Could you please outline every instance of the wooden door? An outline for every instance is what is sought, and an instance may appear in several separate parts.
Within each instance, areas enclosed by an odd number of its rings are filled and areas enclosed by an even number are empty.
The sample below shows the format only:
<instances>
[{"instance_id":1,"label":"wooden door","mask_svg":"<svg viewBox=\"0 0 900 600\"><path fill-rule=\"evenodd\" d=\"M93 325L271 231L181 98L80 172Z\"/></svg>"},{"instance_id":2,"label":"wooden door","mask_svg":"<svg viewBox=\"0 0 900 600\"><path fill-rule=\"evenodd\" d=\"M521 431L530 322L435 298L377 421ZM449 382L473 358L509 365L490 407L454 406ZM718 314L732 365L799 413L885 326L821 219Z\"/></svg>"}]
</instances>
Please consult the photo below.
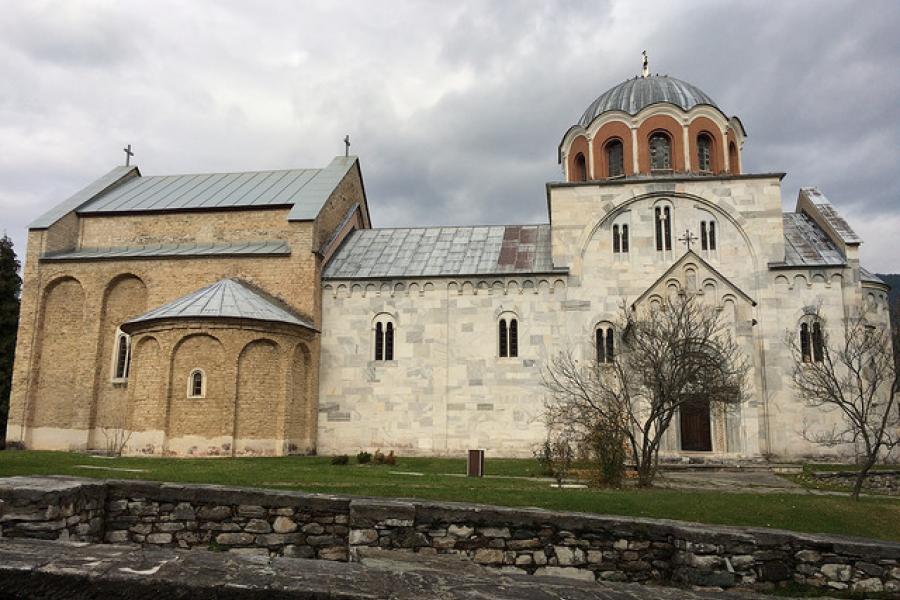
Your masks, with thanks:
<instances>
[{"instance_id":1,"label":"wooden door","mask_svg":"<svg viewBox=\"0 0 900 600\"><path fill-rule=\"evenodd\" d=\"M704 399L696 399L683 404L680 409L681 447L683 451L712 451L709 402Z\"/></svg>"}]
</instances>

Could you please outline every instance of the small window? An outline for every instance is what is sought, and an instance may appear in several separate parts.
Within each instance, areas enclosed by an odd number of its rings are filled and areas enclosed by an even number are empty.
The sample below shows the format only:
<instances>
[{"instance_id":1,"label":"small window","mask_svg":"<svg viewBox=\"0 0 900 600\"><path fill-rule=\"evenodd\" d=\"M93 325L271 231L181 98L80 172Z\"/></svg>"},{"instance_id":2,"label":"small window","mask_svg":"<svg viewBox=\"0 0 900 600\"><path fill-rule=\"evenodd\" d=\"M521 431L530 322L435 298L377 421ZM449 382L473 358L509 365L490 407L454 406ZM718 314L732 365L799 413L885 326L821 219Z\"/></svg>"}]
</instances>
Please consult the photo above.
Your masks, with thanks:
<instances>
[{"instance_id":1,"label":"small window","mask_svg":"<svg viewBox=\"0 0 900 600\"><path fill-rule=\"evenodd\" d=\"M622 141L616 139L609 142L606 146L606 150L608 177L619 177L624 175L624 150Z\"/></svg>"},{"instance_id":2,"label":"small window","mask_svg":"<svg viewBox=\"0 0 900 600\"><path fill-rule=\"evenodd\" d=\"M191 370L188 380L188 397L193 398L204 398L206 394L206 383L205 376L202 370L198 369Z\"/></svg>"},{"instance_id":3,"label":"small window","mask_svg":"<svg viewBox=\"0 0 900 600\"><path fill-rule=\"evenodd\" d=\"M667 206L657 206L655 209L655 229L656 247L657 251L667 251L671 250L671 209Z\"/></svg>"},{"instance_id":4,"label":"small window","mask_svg":"<svg viewBox=\"0 0 900 600\"><path fill-rule=\"evenodd\" d=\"M698 170L702 173L711 173L712 141L708 134L703 133L698 136L697 141L697 150L698 154L697 158L698 162Z\"/></svg>"},{"instance_id":5,"label":"small window","mask_svg":"<svg viewBox=\"0 0 900 600\"><path fill-rule=\"evenodd\" d=\"M574 165L575 163L575 181L587 181L587 170L585 157L582 153L578 153L575 158Z\"/></svg>"},{"instance_id":6,"label":"small window","mask_svg":"<svg viewBox=\"0 0 900 600\"><path fill-rule=\"evenodd\" d=\"M513 358L518 356L518 326L517 319L513 317L504 317L499 320L498 327L499 357L504 358Z\"/></svg>"},{"instance_id":7,"label":"small window","mask_svg":"<svg viewBox=\"0 0 900 600\"><path fill-rule=\"evenodd\" d=\"M383 315L376 318L374 333L374 360L379 361L390 361L394 360L395 325L389 315Z\"/></svg>"},{"instance_id":8,"label":"small window","mask_svg":"<svg viewBox=\"0 0 900 600\"><path fill-rule=\"evenodd\" d=\"M628 230L628 224L614 224L612 230L613 254L628 253L629 249Z\"/></svg>"},{"instance_id":9,"label":"small window","mask_svg":"<svg viewBox=\"0 0 900 600\"><path fill-rule=\"evenodd\" d=\"M113 379L118 380L126 380L128 376L130 364L130 337L119 329L116 339L114 353Z\"/></svg>"},{"instance_id":10,"label":"small window","mask_svg":"<svg viewBox=\"0 0 900 600\"><path fill-rule=\"evenodd\" d=\"M803 320L800 325L800 343L801 359L803 363L822 362L824 357L824 340L821 320L814 317L808 317Z\"/></svg>"},{"instance_id":11,"label":"small window","mask_svg":"<svg viewBox=\"0 0 900 600\"><path fill-rule=\"evenodd\" d=\"M612 233L613 235L613 253L621 253L621 241L620 230L619 225L613 225Z\"/></svg>"},{"instance_id":12,"label":"small window","mask_svg":"<svg viewBox=\"0 0 900 600\"><path fill-rule=\"evenodd\" d=\"M599 325L595 332L595 343L596 359L599 364L611 364L614 360L614 331L611 325Z\"/></svg>"},{"instance_id":13,"label":"small window","mask_svg":"<svg viewBox=\"0 0 900 600\"><path fill-rule=\"evenodd\" d=\"M714 221L700 221L701 241L701 248L705 251L712 251L716 250L716 226Z\"/></svg>"},{"instance_id":14,"label":"small window","mask_svg":"<svg viewBox=\"0 0 900 600\"><path fill-rule=\"evenodd\" d=\"M669 136L661 132L657 132L652 134L649 141L650 167L652 171L667 171L672 169L671 162L671 142Z\"/></svg>"}]
</instances>

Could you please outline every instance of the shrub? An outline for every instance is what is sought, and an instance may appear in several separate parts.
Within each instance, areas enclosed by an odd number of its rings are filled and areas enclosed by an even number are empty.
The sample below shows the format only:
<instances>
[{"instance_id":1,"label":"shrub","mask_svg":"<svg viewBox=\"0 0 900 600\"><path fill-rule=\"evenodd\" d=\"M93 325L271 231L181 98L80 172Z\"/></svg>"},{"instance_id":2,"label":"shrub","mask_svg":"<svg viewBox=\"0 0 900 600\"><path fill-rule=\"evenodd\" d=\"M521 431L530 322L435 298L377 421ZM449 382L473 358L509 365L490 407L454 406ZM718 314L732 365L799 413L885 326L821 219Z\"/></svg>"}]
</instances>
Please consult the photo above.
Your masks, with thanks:
<instances>
[{"instance_id":1,"label":"shrub","mask_svg":"<svg viewBox=\"0 0 900 600\"><path fill-rule=\"evenodd\" d=\"M370 463L372 459L372 455L365 451L363 451L358 453L356 457L358 464L366 464Z\"/></svg>"},{"instance_id":2,"label":"shrub","mask_svg":"<svg viewBox=\"0 0 900 600\"><path fill-rule=\"evenodd\" d=\"M27 450L25 443L22 441L10 441L5 443L5 450Z\"/></svg>"},{"instance_id":3,"label":"shrub","mask_svg":"<svg viewBox=\"0 0 900 600\"><path fill-rule=\"evenodd\" d=\"M535 453L536 457L542 468L543 472L556 480L558 488L562 488L563 481L570 471L573 465L575 456L572 444L571 433L567 431L550 431L541 448Z\"/></svg>"},{"instance_id":4,"label":"shrub","mask_svg":"<svg viewBox=\"0 0 900 600\"><path fill-rule=\"evenodd\" d=\"M373 460L374 464L379 465L384 465L386 456L379 449L374 452Z\"/></svg>"},{"instance_id":5,"label":"shrub","mask_svg":"<svg viewBox=\"0 0 900 600\"><path fill-rule=\"evenodd\" d=\"M331 462L332 465L347 465L349 462L349 457L345 454L343 455L339 455L332 457Z\"/></svg>"},{"instance_id":6,"label":"shrub","mask_svg":"<svg viewBox=\"0 0 900 600\"><path fill-rule=\"evenodd\" d=\"M396 466L396 458L393 451L390 451L388 455L386 456L384 460L384 464L392 466Z\"/></svg>"}]
</instances>

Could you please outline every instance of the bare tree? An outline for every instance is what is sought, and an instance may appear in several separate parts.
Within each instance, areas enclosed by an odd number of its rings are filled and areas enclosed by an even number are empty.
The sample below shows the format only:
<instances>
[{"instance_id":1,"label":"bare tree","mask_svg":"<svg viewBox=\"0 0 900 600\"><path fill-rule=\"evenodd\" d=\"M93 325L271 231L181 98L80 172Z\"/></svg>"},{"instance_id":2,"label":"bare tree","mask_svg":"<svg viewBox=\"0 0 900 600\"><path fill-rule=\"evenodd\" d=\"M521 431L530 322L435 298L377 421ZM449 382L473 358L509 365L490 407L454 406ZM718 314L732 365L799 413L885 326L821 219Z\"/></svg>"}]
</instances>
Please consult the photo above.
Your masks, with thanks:
<instances>
[{"instance_id":1,"label":"bare tree","mask_svg":"<svg viewBox=\"0 0 900 600\"><path fill-rule=\"evenodd\" d=\"M887 456L900 441L900 421L898 359L893 349L900 346L897 331L885 325L871 323L863 316L846 319L843 323L843 335L835 340L829 333L817 308L807 318L816 325L816 337L804 339L790 332L788 340L794 359L793 382L798 393L808 407L827 411L836 410L842 414L841 422L828 430L812 432L804 430L804 437L811 442L828 447L849 445L855 450L859 467L852 494L857 500L869 472L882 456Z\"/></svg>"},{"instance_id":2,"label":"bare tree","mask_svg":"<svg viewBox=\"0 0 900 600\"><path fill-rule=\"evenodd\" d=\"M689 402L709 401L712 406L741 403L745 395L746 363L727 326L720 321L719 310L703 304L694 294L680 293L656 306L623 307L616 326L621 333L618 350L603 363L596 360L579 360L572 348L564 350L552 358L543 375L543 383L548 393L545 403L545 415L548 423L576 429L586 438L601 425L618 427L630 447L640 486L651 486L657 471L661 441L679 408Z\"/></svg>"}]
</instances>

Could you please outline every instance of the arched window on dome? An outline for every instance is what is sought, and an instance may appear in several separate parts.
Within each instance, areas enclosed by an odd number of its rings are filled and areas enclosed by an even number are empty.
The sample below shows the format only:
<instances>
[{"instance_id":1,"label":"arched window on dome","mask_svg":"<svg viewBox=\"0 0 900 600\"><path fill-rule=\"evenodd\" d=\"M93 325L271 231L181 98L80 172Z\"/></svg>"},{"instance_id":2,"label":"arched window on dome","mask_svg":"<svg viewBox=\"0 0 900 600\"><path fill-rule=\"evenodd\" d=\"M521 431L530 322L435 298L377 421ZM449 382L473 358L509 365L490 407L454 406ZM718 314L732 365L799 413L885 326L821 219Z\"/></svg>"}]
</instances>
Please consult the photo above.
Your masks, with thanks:
<instances>
[{"instance_id":1,"label":"arched window on dome","mask_svg":"<svg viewBox=\"0 0 900 600\"><path fill-rule=\"evenodd\" d=\"M649 139L649 151L651 172L656 171L671 171L671 138L665 133L657 131L653 133Z\"/></svg>"},{"instance_id":2,"label":"arched window on dome","mask_svg":"<svg viewBox=\"0 0 900 600\"><path fill-rule=\"evenodd\" d=\"M617 177L625 176L624 165L624 147L621 140L615 139L607 143L605 149L607 164L607 169L608 177L612 178Z\"/></svg>"},{"instance_id":3,"label":"arched window on dome","mask_svg":"<svg viewBox=\"0 0 900 600\"><path fill-rule=\"evenodd\" d=\"M575 172L574 175L575 176L574 181L587 181L587 169L585 157L583 153L578 153L575 158L574 163Z\"/></svg>"},{"instance_id":4,"label":"arched window on dome","mask_svg":"<svg viewBox=\"0 0 900 600\"><path fill-rule=\"evenodd\" d=\"M729 161L731 174L735 175L740 174L740 169L738 153L736 145L734 142L729 142Z\"/></svg>"},{"instance_id":5,"label":"arched window on dome","mask_svg":"<svg viewBox=\"0 0 900 600\"><path fill-rule=\"evenodd\" d=\"M707 133L701 133L697 138L697 162L699 172L703 174L712 174L712 151L713 146L712 139Z\"/></svg>"}]
</instances>

